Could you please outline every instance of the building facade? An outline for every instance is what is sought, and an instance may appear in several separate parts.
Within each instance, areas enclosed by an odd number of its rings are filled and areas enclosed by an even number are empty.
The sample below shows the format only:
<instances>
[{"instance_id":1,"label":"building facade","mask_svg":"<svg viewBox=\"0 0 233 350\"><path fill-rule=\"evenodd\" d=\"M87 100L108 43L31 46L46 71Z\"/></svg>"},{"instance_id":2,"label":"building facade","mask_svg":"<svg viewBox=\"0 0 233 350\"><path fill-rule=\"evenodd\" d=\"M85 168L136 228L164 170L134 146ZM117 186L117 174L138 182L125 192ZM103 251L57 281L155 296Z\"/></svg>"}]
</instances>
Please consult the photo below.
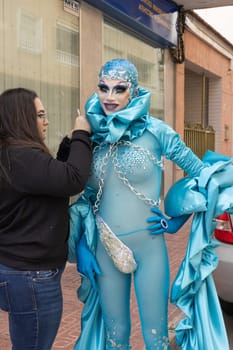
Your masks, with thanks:
<instances>
[{"instance_id":1,"label":"building facade","mask_svg":"<svg viewBox=\"0 0 233 350\"><path fill-rule=\"evenodd\" d=\"M174 68L175 74L175 103L174 107L175 125L176 130L183 136L185 141L200 157L204 154L205 150L209 148L218 152L232 156L233 152L232 137L233 103L233 46L223 37L193 12L186 13L184 36L183 35L184 56L185 58L183 64L176 64ZM190 128L192 131L191 136L191 141L189 135ZM179 176L179 170L177 170L175 177ZM210 145L208 141L209 136L211 139Z\"/></svg>"}]
</instances>

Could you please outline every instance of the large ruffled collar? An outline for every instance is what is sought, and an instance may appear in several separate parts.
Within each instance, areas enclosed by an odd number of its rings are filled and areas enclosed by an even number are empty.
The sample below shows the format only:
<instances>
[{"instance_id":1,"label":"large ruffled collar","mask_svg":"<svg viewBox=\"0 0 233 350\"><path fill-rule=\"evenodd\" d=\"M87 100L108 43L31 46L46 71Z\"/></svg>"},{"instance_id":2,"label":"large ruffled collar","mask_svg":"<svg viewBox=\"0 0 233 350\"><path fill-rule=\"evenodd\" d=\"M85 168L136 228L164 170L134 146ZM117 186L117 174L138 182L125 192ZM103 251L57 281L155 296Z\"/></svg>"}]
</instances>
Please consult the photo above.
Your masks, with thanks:
<instances>
[{"instance_id":1,"label":"large ruffled collar","mask_svg":"<svg viewBox=\"0 0 233 350\"><path fill-rule=\"evenodd\" d=\"M146 128L149 121L149 116L148 112L150 107L150 92L139 87L139 92L138 96L133 98L126 108L111 114L105 115L99 101L98 95L96 93L91 96L86 103L85 110L87 118L91 125L92 131L92 141L98 144L103 142L112 143L116 142L122 138L126 139L130 141L142 135Z\"/></svg>"}]
</instances>

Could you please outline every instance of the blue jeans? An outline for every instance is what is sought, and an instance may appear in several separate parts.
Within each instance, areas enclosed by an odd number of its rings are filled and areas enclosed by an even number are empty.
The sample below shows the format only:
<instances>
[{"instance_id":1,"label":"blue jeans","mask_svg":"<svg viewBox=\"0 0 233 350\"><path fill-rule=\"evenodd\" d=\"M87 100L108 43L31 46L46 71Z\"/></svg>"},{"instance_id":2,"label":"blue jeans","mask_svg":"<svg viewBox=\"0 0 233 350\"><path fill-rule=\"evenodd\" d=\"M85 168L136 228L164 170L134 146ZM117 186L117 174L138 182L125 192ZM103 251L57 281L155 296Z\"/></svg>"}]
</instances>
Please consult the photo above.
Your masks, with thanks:
<instances>
[{"instance_id":1,"label":"blue jeans","mask_svg":"<svg viewBox=\"0 0 233 350\"><path fill-rule=\"evenodd\" d=\"M61 321L63 300L62 301L61 278L64 268L58 268L49 270L29 271L18 270L0 264L0 309L8 312L9 322L9 329L12 345L12 350L51 350L54 341Z\"/></svg>"}]
</instances>

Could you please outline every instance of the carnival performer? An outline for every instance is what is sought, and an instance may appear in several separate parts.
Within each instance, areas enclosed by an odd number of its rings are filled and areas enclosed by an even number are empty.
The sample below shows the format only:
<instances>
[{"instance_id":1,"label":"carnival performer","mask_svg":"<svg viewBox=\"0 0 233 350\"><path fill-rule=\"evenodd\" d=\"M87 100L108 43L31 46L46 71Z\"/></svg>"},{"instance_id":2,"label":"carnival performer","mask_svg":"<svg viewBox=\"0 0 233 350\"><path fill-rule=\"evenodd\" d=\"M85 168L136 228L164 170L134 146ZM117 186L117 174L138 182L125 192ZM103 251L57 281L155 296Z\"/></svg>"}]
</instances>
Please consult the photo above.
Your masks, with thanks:
<instances>
[{"instance_id":1,"label":"carnival performer","mask_svg":"<svg viewBox=\"0 0 233 350\"><path fill-rule=\"evenodd\" d=\"M86 115L92 129L93 153L92 172L84 194L70 208L71 221L69 247L69 260L73 262L77 261L77 269L83 277L81 286L78 291L78 297L85 303L82 315L81 334L73 349L112 350L131 350L130 343L131 324L130 317L130 299L131 283L133 279L145 346L146 350L170 350L168 334L168 304L170 277L168 256L164 233L175 233L184 223L190 214L167 218L159 209L163 163L163 156L174 162L192 177L198 176L205 165L185 144L174 130L161 120L153 117L149 114L151 93L138 85L138 73L134 64L124 58L116 58L105 63L100 70L98 80L98 91L89 98L86 104Z\"/></svg>"}]
</instances>

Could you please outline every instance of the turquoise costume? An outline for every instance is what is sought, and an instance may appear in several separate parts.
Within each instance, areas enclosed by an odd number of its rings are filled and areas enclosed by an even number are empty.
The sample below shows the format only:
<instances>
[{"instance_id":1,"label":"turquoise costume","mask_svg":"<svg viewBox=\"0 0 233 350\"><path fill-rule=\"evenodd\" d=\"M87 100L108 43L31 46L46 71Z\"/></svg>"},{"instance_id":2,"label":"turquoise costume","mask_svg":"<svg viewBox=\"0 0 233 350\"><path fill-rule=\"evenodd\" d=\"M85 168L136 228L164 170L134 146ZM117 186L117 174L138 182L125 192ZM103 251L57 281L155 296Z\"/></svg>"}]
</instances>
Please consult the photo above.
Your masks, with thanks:
<instances>
[{"instance_id":1,"label":"turquoise costume","mask_svg":"<svg viewBox=\"0 0 233 350\"><path fill-rule=\"evenodd\" d=\"M169 350L168 327L168 304L170 277L167 250L163 234L151 235L147 228L147 220L152 206L158 206L160 201L161 181L163 166L163 157L172 160L194 179L197 179L201 172L205 170L204 163L191 152L176 132L162 121L149 116L150 98L150 92L141 88L137 88L133 82L130 102L126 108L108 115L104 114L97 94L92 95L86 103L86 114L92 128L93 134L92 138L94 147L92 172L84 194L70 208L70 215L69 262L76 262L76 248L81 235L85 235L88 246L95 256L101 270L101 275L96 275L97 289L93 288L89 280L83 276L81 285L78 291L78 297L84 304L81 322L81 334L73 350L117 350L130 350L130 293L131 279L133 278L141 325L146 350ZM105 250L100 238L96 225L95 216L96 212L101 216L117 237L131 249L137 264L137 269L132 273L123 273L118 270ZM173 302L177 302L182 295L178 279L173 289ZM199 196L195 201L203 203L202 209L206 210L206 197L198 192ZM167 214L171 208L176 208L177 204L174 196ZM122 76L127 81L132 81L132 77L125 77L128 71L123 71ZM188 345L182 349L190 350L189 344L185 341ZM186 208L187 203L183 203L181 208ZM186 336L179 336L182 340Z\"/></svg>"}]
</instances>

